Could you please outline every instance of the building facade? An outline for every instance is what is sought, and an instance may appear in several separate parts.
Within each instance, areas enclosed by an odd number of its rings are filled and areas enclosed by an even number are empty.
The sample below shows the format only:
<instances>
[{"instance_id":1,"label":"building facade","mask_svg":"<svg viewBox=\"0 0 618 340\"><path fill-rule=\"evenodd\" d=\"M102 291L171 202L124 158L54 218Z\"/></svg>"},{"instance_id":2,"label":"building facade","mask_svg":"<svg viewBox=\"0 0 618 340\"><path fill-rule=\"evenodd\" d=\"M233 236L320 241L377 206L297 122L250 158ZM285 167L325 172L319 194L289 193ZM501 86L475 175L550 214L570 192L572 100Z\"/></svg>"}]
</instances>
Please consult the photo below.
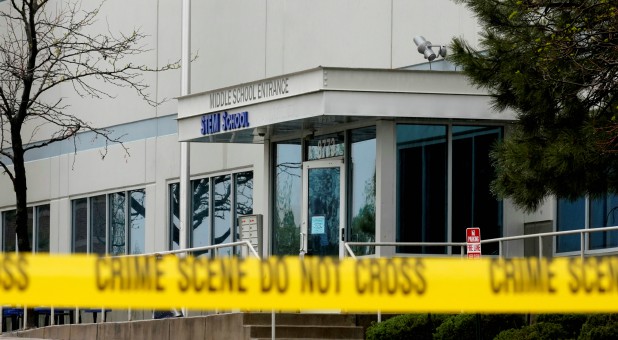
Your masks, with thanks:
<instances>
[{"instance_id":1,"label":"building facade","mask_svg":"<svg viewBox=\"0 0 618 340\"><path fill-rule=\"evenodd\" d=\"M571 220L560 212L574 211L550 199L535 214L524 214L507 201L498 200L488 191L493 172L488 154L492 145L506 135L514 114L493 112L487 93L470 85L463 76L445 62L426 63L411 39L419 34L436 43L447 44L456 35L475 42L479 28L470 12L449 0L424 1L380 0L311 1L237 0L233 1L193 1L191 13L191 48L195 57L191 67L191 94L152 108L127 89L107 88L114 98L100 99L78 97L68 85L56 91L70 103L69 112L121 136L128 151L119 145L106 146L86 133L27 155L28 195L32 218L32 237L35 251L62 253L80 252L117 255L160 251L180 248L180 141L190 142L190 222L188 247L217 244L246 238L238 227L238 216L259 214L263 222L258 248L262 255L343 255L342 241L463 242L466 227L480 227L484 239L571 228ZM147 51L138 57L140 63L159 67L180 58L180 2L110 0L103 6L101 23L122 32L139 28L147 34ZM14 195L7 175L0 175L0 205L3 251L14 250ZM180 96L180 70L144 75L155 101ZM419 247L355 247L356 254L387 256L397 253L456 254L460 249ZM527 254L524 242L509 242L503 250L514 256ZM49 138L49 131L31 126L25 133L40 141ZM565 237L552 248L552 252L576 251ZM595 240L597 248L612 247L612 240ZM497 247L484 247L483 254L497 254ZM587 228L609 222L584 222Z\"/></svg>"}]
</instances>

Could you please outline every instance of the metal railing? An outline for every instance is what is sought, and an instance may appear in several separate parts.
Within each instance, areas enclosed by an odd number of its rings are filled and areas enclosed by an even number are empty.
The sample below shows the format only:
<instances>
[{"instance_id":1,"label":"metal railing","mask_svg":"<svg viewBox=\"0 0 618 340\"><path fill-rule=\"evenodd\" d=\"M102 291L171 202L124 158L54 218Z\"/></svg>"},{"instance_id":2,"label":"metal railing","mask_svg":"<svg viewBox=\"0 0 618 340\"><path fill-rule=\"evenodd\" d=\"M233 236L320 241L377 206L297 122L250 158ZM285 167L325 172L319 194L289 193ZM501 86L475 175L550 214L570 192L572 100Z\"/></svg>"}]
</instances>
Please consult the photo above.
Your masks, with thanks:
<instances>
[{"instance_id":1,"label":"metal railing","mask_svg":"<svg viewBox=\"0 0 618 340\"><path fill-rule=\"evenodd\" d=\"M577 254L583 259L586 255L605 255L605 251L591 253L586 245L589 238L589 234L599 232L603 232L618 231L618 226L612 226L610 227L582 229L565 231L560 231L503 237L491 239L481 240L480 244L498 243L498 257L504 257L503 248L504 242L532 239L538 239L539 257L543 257L543 238L548 237L555 237L578 234L580 235L580 250L578 251L556 253L556 255L567 256ZM376 247L393 246L399 247L404 246L437 247L460 247L460 254L455 254L464 257L464 250L467 244L464 242L344 242L344 257L346 254L352 258L356 259L357 257L352 249L355 246L372 246ZM409 254L411 255L426 256L428 254ZM452 256L452 254L439 254L442 256Z\"/></svg>"},{"instance_id":2,"label":"metal railing","mask_svg":"<svg viewBox=\"0 0 618 340\"><path fill-rule=\"evenodd\" d=\"M250 242L245 240L246 241L241 241L205 246L190 248L141 254L121 255L113 257L135 257L158 256L162 256L175 254L202 253L213 251L216 257L218 255L218 251L223 248L229 248L242 247L241 249L246 250L246 252L241 251L240 255L244 256L251 255L259 259L261 258L258 253ZM53 306L51 306L49 315L50 325L55 325L55 311ZM80 312L80 308L75 308L75 314L74 323L79 324L80 320L79 316ZM25 321L27 317L27 307L24 307L23 321L19 328L25 327ZM106 309L103 307L101 310L101 321L105 322ZM131 322L131 311L129 308L128 313L128 318ZM233 255L238 255L235 251L231 251ZM2 315L2 307L0 307L0 315ZM0 326L0 334L2 334L2 330ZM273 316L273 325L274 323L274 314Z\"/></svg>"}]
</instances>

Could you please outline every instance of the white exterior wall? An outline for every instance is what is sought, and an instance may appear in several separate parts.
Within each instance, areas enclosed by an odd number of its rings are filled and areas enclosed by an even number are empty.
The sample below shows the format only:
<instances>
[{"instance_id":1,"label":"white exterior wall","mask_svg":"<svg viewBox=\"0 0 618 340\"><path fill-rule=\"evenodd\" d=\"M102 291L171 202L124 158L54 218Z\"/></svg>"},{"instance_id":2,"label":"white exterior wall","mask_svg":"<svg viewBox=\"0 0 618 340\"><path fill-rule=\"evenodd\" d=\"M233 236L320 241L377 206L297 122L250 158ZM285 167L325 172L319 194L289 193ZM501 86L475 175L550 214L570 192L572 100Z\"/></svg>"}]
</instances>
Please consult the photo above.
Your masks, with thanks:
<instances>
[{"instance_id":1,"label":"white exterior wall","mask_svg":"<svg viewBox=\"0 0 618 340\"><path fill-rule=\"evenodd\" d=\"M453 36L462 36L474 42L478 28L475 20L467 10L449 0L416 1L396 0L324 0L302 1L270 0L233 0L227 1L199 0L192 3L192 49L198 58L192 63L191 88L194 93L321 66L360 68L396 68L423 62L411 38L416 35L423 35L434 43L448 44ZM102 161L99 149L79 151L75 156L72 150L27 162L29 204L51 203L51 252L69 252L71 241L71 199L137 188L145 188L147 205L146 228L146 252L168 249L168 184L178 179L180 167L178 135L174 134L159 136L155 133L149 138L127 141L130 157L118 145L109 147L109 154ZM103 31L110 27L113 32L129 32L138 28L147 35L144 44L147 51L136 58L135 63L158 67L180 59L180 1L108 0L104 5L95 31ZM177 112L175 99L156 107L149 106L131 90L100 85L114 98L93 99L76 96L71 85L65 84L47 95L51 98L65 97L70 107L67 111L80 117L98 127L108 127L171 115ZM254 170L254 212L266 214L268 202L261 199L266 196L263 146L242 144L194 144L191 148L191 169L192 178L248 169ZM180 70L161 73L149 73L143 77L156 101L180 95ZM14 208L14 196L8 176L0 173L0 211ZM50 131L43 128L33 139L45 140ZM30 135L32 130L26 128L23 135ZM84 8L93 5L85 2Z\"/></svg>"}]
</instances>

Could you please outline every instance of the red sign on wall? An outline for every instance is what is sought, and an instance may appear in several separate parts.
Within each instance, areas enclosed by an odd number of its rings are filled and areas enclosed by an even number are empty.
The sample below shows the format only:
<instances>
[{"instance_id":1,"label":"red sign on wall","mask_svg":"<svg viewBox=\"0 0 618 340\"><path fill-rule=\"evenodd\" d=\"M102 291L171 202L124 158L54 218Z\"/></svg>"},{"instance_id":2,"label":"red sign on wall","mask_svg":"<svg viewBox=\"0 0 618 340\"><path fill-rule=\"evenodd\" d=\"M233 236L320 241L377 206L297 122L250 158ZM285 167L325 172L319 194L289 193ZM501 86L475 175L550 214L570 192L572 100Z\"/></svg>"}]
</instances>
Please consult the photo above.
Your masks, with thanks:
<instances>
[{"instance_id":1,"label":"red sign on wall","mask_svg":"<svg viewBox=\"0 0 618 340\"><path fill-rule=\"evenodd\" d=\"M467 252L468 258L481 258L481 246L480 242L481 242L480 228L466 228L466 232Z\"/></svg>"}]
</instances>

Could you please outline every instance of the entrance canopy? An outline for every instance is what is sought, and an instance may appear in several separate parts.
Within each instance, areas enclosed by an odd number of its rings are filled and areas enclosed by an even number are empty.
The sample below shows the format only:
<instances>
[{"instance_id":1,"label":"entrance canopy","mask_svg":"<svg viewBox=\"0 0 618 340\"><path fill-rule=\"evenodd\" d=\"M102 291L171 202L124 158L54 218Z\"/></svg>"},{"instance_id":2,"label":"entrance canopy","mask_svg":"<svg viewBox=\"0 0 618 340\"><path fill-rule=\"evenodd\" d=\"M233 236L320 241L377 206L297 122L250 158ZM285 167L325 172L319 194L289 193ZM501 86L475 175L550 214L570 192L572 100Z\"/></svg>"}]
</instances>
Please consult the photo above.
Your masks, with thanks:
<instances>
[{"instance_id":1,"label":"entrance canopy","mask_svg":"<svg viewBox=\"0 0 618 340\"><path fill-rule=\"evenodd\" d=\"M506 112L499 113L491 109L490 98L486 92L471 85L460 72L336 68L321 67L305 71L190 95L179 97L178 113L179 141L231 143L262 143L265 138L284 135L302 130L317 130L361 120L392 118L449 119L512 121L515 114Z\"/></svg>"}]
</instances>

